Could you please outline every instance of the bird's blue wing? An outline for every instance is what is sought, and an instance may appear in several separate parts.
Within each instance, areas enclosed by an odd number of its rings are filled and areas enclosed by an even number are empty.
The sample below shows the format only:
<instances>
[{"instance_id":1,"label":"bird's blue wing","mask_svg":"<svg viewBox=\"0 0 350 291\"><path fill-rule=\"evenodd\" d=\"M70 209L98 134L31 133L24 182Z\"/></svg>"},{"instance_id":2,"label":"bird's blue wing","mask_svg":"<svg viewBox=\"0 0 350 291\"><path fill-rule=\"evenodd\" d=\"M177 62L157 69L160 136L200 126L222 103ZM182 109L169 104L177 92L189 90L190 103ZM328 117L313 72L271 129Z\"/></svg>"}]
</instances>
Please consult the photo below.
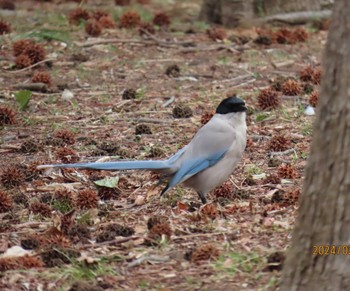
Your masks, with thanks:
<instances>
[{"instance_id":1,"label":"bird's blue wing","mask_svg":"<svg viewBox=\"0 0 350 291\"><path fill-rule=\"evenodd\" d=\"M185 161L181 167L171 179L164 190L162 191L161 196L173 187L207 168L212 166L216 164L223 157L227 151L226 149L225 151L221 151L206 157L200 157L198 158Z\"/></svg>"}]
</instances>

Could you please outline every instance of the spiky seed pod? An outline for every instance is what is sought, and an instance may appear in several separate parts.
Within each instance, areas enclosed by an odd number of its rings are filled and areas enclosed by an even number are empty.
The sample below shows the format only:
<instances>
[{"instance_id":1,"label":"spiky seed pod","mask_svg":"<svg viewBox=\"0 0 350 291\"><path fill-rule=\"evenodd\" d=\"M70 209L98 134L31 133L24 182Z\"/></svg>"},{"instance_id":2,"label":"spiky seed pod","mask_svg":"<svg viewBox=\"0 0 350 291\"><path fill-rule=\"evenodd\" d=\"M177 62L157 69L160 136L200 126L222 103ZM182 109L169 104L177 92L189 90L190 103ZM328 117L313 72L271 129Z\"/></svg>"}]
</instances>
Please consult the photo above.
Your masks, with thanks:
<instances>
[{"instance_id":1,"label":"spiky seed pod","mask_svg":"<svg viewBox=\"0 0 350 291\"><path fill-rule=\"evenodd\" d=\"M299 76L301 81L307 82L311 82L313 80L314 70L311 66L307 66L305 67L300 71Z\"/></svg>"},{"instance_id":2,"label":"spiky seed pod","mask_svg":"<svg viewBox=\"0 0 350 291\"><path fill-rule=\"evenodd\" d=\"M20 192L17 192L12 195L13 201L13 202L17 204L24 205L26 208L29 204L28 203L28 199L26 195L24 193Z\"/></svg>"},{"instance_id":3,"label":"spiky seed pod","mask_svg":"<svg viewBox=\"0 0 350 291\"><path fill-rule=\"evenodd\" d=\"M303 92L306 94L311 94L314 90L314 86L312 84L308 83L304 83L303 88Z\"/></svg>"},{"instance_id":4,"label":"spiky seed pod","mask_svg":"<svg viewBox=\"0 0 350 291\"><path fill-rule=\"evenodd\" d=\"M288 202L290 204L294 204L298 203L301 193L300 189L296 189L296 190L289 192L284 195L285 197L286 202Z\"/></svg>"},{"instance_id":5,"label":"spiky seed pod","mask_svg":"<svg viewBox=\"0 0 350 291\"><path fill-rule=\"evenodd\" d=\"M84 190L82 190L78 192L75 202L76 206L80 209L87 209L96 208L98 207L99 199L98 195L97 195L96 191L88 189Z\"/></svg>"},{"instance_id":6,"label":"spiky seed pod","mask_svg":"<svg viewBox=\"0 0 350 291\"><path fill-rule=\"evenodd\" d=\"M71 211L60 211L62 214L62 212L65 214L60 215L60 229L63 234L67 235L69 230L71 229L74 224L74 216L75 210ZM55 204L57 205L56 202ZM61 201L63 201L62 199Z\"/></svg>"},{"instance_id":7,"label":"spiky seed pod","mask_svg":"<svg viewBox=\"0 0 350 291\"><path fill-rule=\"evenodd\" d=\"M309 98L309 104L314 107L316 107L318 103L319 96L319 92L318 91L314 91L314 93L313 91Z\"/></svg>"},{"instance_id":8,"label":"spiky seed pod","mask_svg":"<svg viewBox=\"0 0 350 291\"><path fill-rule=\"evenodd\" d=\"M314 68L313 78L312 80L313 84L317 84L316 85L320 84L321 80L322 72L321 68L316 68L315 70Z\"/></svg>"},{"instance_id":9,"label":"spiky seed pod","mask_svg":"<svg viewBox=\"0 0 350 291\"><path fill-rule=\"evenodd\" d=\"M0 126L12 124L15 124L16 122L16 117L15 119L16 114L14 110L8 107L4 106L0 106Z\"/></svg>"},{"instance_id":10,"label":"spiky seed pod","mask_svg":"<svg viewBox=\"0 0 350 291\"><path fill-rule=\"evenodd\" d=\"M214 115L214 112L205 112L201 117L201 124L203 124L203 125L207 123Z\"/></svg>"},{"instance_id":11,"label":"spiky seed pod","mask_svg":"<svg viewBox=\"0 0 350 291\"><path fill-rule=\"evenodd\" d=\"M4 272L9 270L24 269L39 268L43 267L43 262L39 259L35 257L27 255L19 257L8 257L0 258L0 272Z\"/></svg>"},{"instance_id":12,"label":"spiky seed pod","mask_svg":"<svg viewBox=\"0 0 350 291\"><path fill-rule=\"evenodd\" d=\"M281 178L290 179L296 179L298 177L298 173L294 167L293 166L289 164L284 164L286 165L281 165L278 169L278 174Z\"/></svg>"},{"instance_id":13,"label":"spiky seed pod","mask_svg":"<svg viewBox=\"0 0 350 291\"><path fill-rule=\"evenodd\" d=\"M268 89L262 89L259 94L257 98L258 102L258 105L261 110L272 109L278 108L280 104L280 99L277 91L276 91L271 88L266 88Z\"/></svg>"},{"instance_id":14,"label":"spiky seed pod","mask_svg":"<svg viewBox=\"0 0 350 291\"><path fill-rule=\"evenodd\" d=\"M135 99L137 97L137 93L136 90L129 88L130 89L125 89L122 94L122 99L125 100Z\"/></svg>"},{"instance_id":15,"label":"spiky seed pod","mask_svg":"<svg viewBox=\"0 0 350 291\"><path fill-rule=\"evenodd\" d=\"M120 6L125 6L130 5L131 1L132 0L115 0L115 5Z\"/></svg>"},{"instance_id":16,"label":"spiky seed pod","mask_svg":"<svg viewBox=\"0 0 350 291\"><path fill-rule=\"evenodd\" d=\"M215 204L206 204L202 209L201 207L200 213L209 218L213 220L216 219L219 213L217 207L216 208Z\"/></svg>"},{"instance_id":17,"label":"spiky seed pod","mask_svg":"<svg viewBox=\"0 0 350 291\"><path fill-rule=\"evenodd\" d=\"M151 128L146 124L140 124L138 125L137 125L135 129L135 133L136 135L147 134L152 134Z\"/></svg>"},{"instance_id":18,"label":"spiky seed pod","mask_svg":"<svg viewBox=\"0 0 350 291\"><path fill-rule=\"evenodd\" d=\"M120 147L117 143L109 141L105 141L96 146L100 149L110 154L115 155L113 154L118 154L119 149L120 151Z\"/></svg>"},{"instance_id":19,"label":"spiky seed pod","mask_svg":"<svg viewBox=\"0 0 350 291\"><path fill-rule=\"evenodd\" d=\"M155 29L153 25L149 23L141 23L139 26L139 34L141 35L145 35L146 33L144 32L148 32L150 34L155 34Z\"/></svg>"},{"instance_id":20,"label":"spiky seed pod","mask_svg":"<svg viewBox=\"0 0 350 291\"><path fill-rule=\"evenodd\" d=\"M153 20L153 24L162 27L166 27L170 25L171 21L169 15L163 12L159 12L155 14Z\"/></svg>"},{"instance_id":21,"label":"spiky seed pod","mask_svg":"<svg viewBox=\"0 0 350 291\"><path fill-rule=\"evenodd\" d=\"M176 64L168 66L165 72L165 74L169 76L169 77L173 77L175 78L180 76L180 71L181 71L179 66Z\"/></svg>"},{"instance_id":22,"label":"spiky seed pod","mask_svg":"<svg viewBox=\"0 0 350 291\"><path fill-rule=\"evenodd\" d=\"M0 189L0 213L3 213L8 211L11 210L13 203L11 196L6 192Z\"/></svg>"},{"instance_id":23,"label":"spiky seed pod","mask_svg":"<svg viewBox=\"0 0 350 291\"><path fill-rule=\"evenodd\" d=\"M44 138L43 143L43 144L56 147L59 146L64 146L65 144L65 143L62 139L56 138L55 137L51 135L48 135Z\"/></svg>"},{"instance_id":24,"label":"spiky seed pod","mask_svg":"<svg viewBox=\"0 0 350 291\"><path fill-rule=\"evenodd\" d=\"M97 10L93 12L93 16L92 17L98 21L99 21L101 17L109 16L109 13L105 11L101 10Z\"/></svg>"},{"instance_id":25,"label":"spiky seed pod","mask_svg":"<svg viewBox=\"0 0 350 291\"><path fill-rule=\"evenodd\" d=\"M25 238L21 239L20 243L22 248L27 249L25 250L30 250L35 249L40 245L40 241L35 237L31 235Z\"/></svg>"},{"instance_id":26,"label":"spiky seed pod","mask_svg":"<svg viewBox=\"0 0 350 291\"><path fill-rule=\"evenodd\" d=\"M193 115L192 111L190 107L183 104L179 104L173 108L173 117L176 118L188 118L192 116Z\"/></svg>"},{"instance_id":27,"label":"spiky seed pod","mask_svg":"<svg viewBox=\"0 0 350 291\"><path fill-rule=\"evenodd\" d=\"M81 63L85 62L89 60L89 55L88 55L81 53L74 53L76 54L72 54L71 59L73 61L77 63ZM68 85L67 85L63 83L62 86L62 90L66 89L67 87L68 89Z\"/></svg>"},{"instance_id":28,"label":"spiky seed pod","mask_svg":"<svg viewBox=\"0 0 350 291\"><path fill-rule=\"evenodd\" d=\"M147 237L154 241L160 241L163 235L165 236L167 240L170 240L172 234L172 230L170 224L167 222L163 222L165 223L159 223L154 225L150 230Z\"/></svg>"},{"instance_id":29,"label":"spiky seed pod","mask_svg":"<svg viewBox=\"0 0 350 291\"><path fill-rule=\"evenodd\" d=\"M267 45L267 46L271 45L273 41L270 36L266 35L259 35L254 39L254 43L263 45Z\"/></svg>"},{"instance_id":30,"label":"spiky seed pod","mask_svg":"<svg viewBox=\"0 0 350 291\"><path fill-rule=\"evenodd\" d=\"M44 60L46 56L46 53L44 48L39 44L34 44L26 47L23 53L23 54L28 56L30 58L31 62L31 64L35 64L36 63Z\"/></svg>"},{"instance_id":31,"label":"spiky seed pod","mask_svg":"<svg viewBox=\"0 0 350 291\"><path fill-rule=\"evenodd\" d=\"M39 145L38 141L37 141L33 139L29 139L25 141L21 144L20 151L23 153L35 153L39 151Z\"/></svg>"},{"instance_id":32,"label":"spiky seed pod","mask_svg":"<svg viewBox=\"0 0 350 291\"><path fill-rule=\"evenodd\" d=\"M53 197L52 193L50 193L46 192L48 193L43 193L41 196L40 194L39 201L46 204L50 204L51 202L52 200L53 202Z\"/></svg>"},{"instance_id":33,"label":"spiky seed pod","mask_svg":"<svg viewBox=\"0 0 350 291\"><path fill-rule=\"evenodd\" d=\"M191 259L192 262L197 262L205 260L215 259L218 258L220 253L217 247L211 244L206 244L199 247L192 252Z\"/></svg>"},{"instance_id":34,"label":"spiky seed pod","mask_svg":"<svg viewBox=\"0 0 350 291\"><path fill-rule=\"evenodd\" d=\"M91 19L86 23L85 28L86 33L91 36L96 37L100 35L102 31L102 26L97 20L93 19Z\"/></svg>"},{"instance_id":35,"label":"spiky seed pod","mask_svg":"<svg viewBox=\"0 0 350 291\"><path fill-rule=\"evenodd\" d=\"M4 187L9 188L11 188L19 186L24 183L24 176L22 171L19 167L11 165L4 169L3 170L0 176L0 181Z\"/></svg>"},{"instance_id":36,"label":"spiky seed pod","mask_svg":"<svg viewBox=\"0 0 350 291\"><path fill-rule=\"evenodd\" d=\"M0 20L0 35L7 34L11 32L11 28L9 24L7 22Z\"/></svg>"},{"instance_id":37,"label":"spiky seed pod","mask_svg":"<svg viewBox=\"0 0 350 291\"><path fill-rule=\"evenodd\" d=\"M42 170L37 169L37 166L44 163L40 161L36 161L32 162L28 165L24 165L23 172L25 178L26 179L24 180L29 182L35 180L39 178L43 171L44 170ZM40 144L38 147L39 150L40 146Z\"/></svg>"},{"instance_id":38,"label":"spiky seed pod","mask_svg":"<svg viewBox=\"0 0 350 291\"><path fill-rule=\"evenodd\" d=\"M149 155L149 157L154 158L160 157L164 155L164 151L159 147L155 147L155 146L151 148Z\"/></svg>"},{"instance_id":39,"label":"spiky seed pod","mask_svg":"<svg viewBox=\"0 0 350 291\"><path fill-rule=\"evenodd\" d=\"M34 45L35 43L36 42L30 39L21 39L23 40L19 40L15 42L14 42L12 47L14 56L16 56L16 57L22 54L23 54L26 49L27 48Z\"/></svg>"},{"instance_id":40,"label":"spiky seed pod","mask_svg":"<svg viewBox=\"0 0 350 291\"><path fill-rule=\"evenodd\" d=\"M1 0L0 3L0 8L6 10L14 10L16 9L15 2L14 4L13 0Z\"/></svg>"},{"instance_id":41,"label":"spiky seed pod","mask_svg":"<svg viewBox=\"0 0 350 291\"><path fill-rule=\"evenodd\" d=\"M35 71L35 72L32 78L32 82L35 83L44 83L48 85L49 86L51 86L51 77L49 73L41 71Z\"/></svg>"},{"instance_id":42,"label":"spiky seed pod","mask_svg":"<svg viewBox=\"0 0 350 291\"><path fill-rule=\"evenodd\" d=\"M278 76L278 77L272 80L271 83L271 89L276 90L274 91L281 92L282 90L282 84L287 80L286 78L282 76Z\"/></svg>"},{"instance_id":43,"label":"spiky seed pod","mask_svg":"<svg viewBox=\"0 0 350 291\"><path fill-rule=\"evenodd\" d=\"M304 28L299 28L295 29L292 33L294 39L298 42L305 42L308 38L309 36L307 32Z\"/></svg>"},{"instance_id":44,"label":"spiky seed pod","mask_svg":"<svg viewBox=\"0 0 350 291\"><path fill-rule=\"evenodd\" d=\"M101 200L113 200L117 199L120 195L120 190L119 190L115 188L102 187L98 187L98 196L99 196Z\"/></svg>"},{"instance_id":45,"label":"spiky seed pod","mask_svg":"<svg viewBox=\"0 0 350 291\"><path fill-rule=\"evenodd\" d=\"M80 256L80 252L76 250L70 249L61 248L53 247L54 248L49 248L42 251L41 254L42 261L44 262L45 266L46 267L50 268L64 265L65 264L70 264L73 260L74 259L79 257Z\"/></svg>"},{"instance_id":46,"label":"spiky seed pod","mask_svg":"<svg viewBox=\"0 0 350 291\"><path fill-rule=\"evenodd\" d=\"M41 202L36 201L31 203L29 208L34 214L38 214L44 217L51 217L52 213L52 210L50 206L46 204Z\"/></svg>"},{"instance_id":47,"label":"spiky seed pod","mask_svg":"<svg viewBox=\"0 0 350 291\"><path fill-rule=\"evenodd\" d=\"M223 40L227 38L227 34L225 29L223 28L216 27L208 29L207 30L206 32L209 38L214 41L221 40Z\"/></svg>"},{"instance_id":48,"label":"spiky seed pod","mask_svg":"<svg viewBox=\"0 0 350 291\"><path fill-rule=\"evenodd\" d=\"M90 239L91 237L91 232L89 228L85 225L80 224L76 224L69 229L68 234L71 237L75 237L81 239Z\"/></svg>"},{"instance_id":49,"label":"spiky seed pod","mask_svg":"<svg viewBox=\"0 0 350 291\"><path fill-rule=\"evenodd\" d=\"M95 149L91 151L89 155L90 156L105 156L107 153L104 151L100 149Z\"/></svg>"},{"instance_id":50,"label":"spiky seed pod","mask_svg":"<svg viewBox=\"0 0 350 291\"><path fill-rule=\"evenodd\" d=\"M290 79L285 82L284 82L282 86L282 90L283 94L287 95L288 96L295 96L299 95L302 91L302 89L300 85L297 81Z\"/></svg>"},{"instance_id":51,"label":"spiky seed pod","mask_svg":"<svg viewBox=\"0 0 350 291\"><path fill-rule=\"evenodd\" d=\"M74 200L73 193L66 189L59 189L61 190L57 190L54 194L54 198L59 201L62 202L66 203L70 206L72 206L74 202Z\"/></svg>"},{"instance_id":52,"label":"spiky seed pod","mask_svg":"<svg viewBox=\"0 0 350 291\"><path fill-rule=\"evenodd\" d=\"M83 21L87 21L90 17L90 15L88 11L84 9L80 8L77 8L73 10L69 13L68 19L69 17L69 23L77 25L81 22Z\"/></svg>"},{"instance_id":53,"label":"spiky seed pod","mask_svg":"<svg viewBox=\"0 0 350 291\"><path fill-rule=\"evenodd\" d=\"M131 158L135 157L134 153L124 148L120 148L117 152L117 155L121 157L119 158Z\"/></svg>"},{"instance_id":54,"label":"spiky seed pod","mask_svg":"<svg viewBox=\"0 0 350 291\"><path fill-rule=\"evenodd\" d=\"M214 189L214 195L216 198L220 198L231 199L234 197L234 191L232 183L228 182L225 182L225 183L218 187Z\"/></svg>"},{"instance_id":55,"label":"spiky seed pod","mask_svg":"<svg viewBox=\"0 0 350 291\"><path fill-rule=\"evenodd\" d=\"M115 234L115 236L119 236L128 237L134 234L135 232L135 230L133 228L126 226L118 224L110 224L106 226L105 229L108 232L110 232Z\"/></svg>"},{"instance_id":56,"label":"spiky seed pod","mask_svg":"<svg viewBox=\"0 0 350 291\"><path fill-rule=\"evenodd\" d=\"M19 69L28 67L31 65L32 65L32 61L29 56L25 55L26 54L22 54L18 56L17 56L15 60L16 69L17 68Z\"/></svg>"},{"instance_id":57,"label":"spiky seed pod","mask_svg":"<svg viewBox=\"0 0 350 291\"><path fill-rule=\"evenodd\" d=\"M74 163L79 161L79 157L76 152L76 151L70 148L64 147L60 148L58 148L55 154L57 159L62 161L64 163Z\"/></svg>"},{"instance_id":58,"label":"spiky seed pod","mask_svg":"<svg viewBox=\"0 0 350 291\"><path fill-rule=\"evenodd\" d=\"M114 29L116 26L116 24L114 20L109 16L102 16L98 21L102 27L103 28L110 29Z\"/></svg>"},{"instance_id":59,"label":"spiky seed pod","mask_svg":"<svg viewBox=\"0 0 350 291\"><path fill-rule=\"evenodd\" d=\"M116 236L114 232L105 231L105 230L101 232L96 236L96 242L99 243L113 240L115 237Z\"/></svg>"},{"instance_id":60,"label":"spiky seed pod","mask_svg":"<svg viewBox=\"0 0 350 291\"><path fill-rule=\"evenodd\" d=\"M277 43L284 44L291 43L295 43L295 41L292 37L292 31L286 28L281 28L275 33L274 37Z\"/></svg>"},{"instance_id":61,"label":"spiky seed pod","mask_svg":"<svg viewBox=\"0 0 350 291\"><path fill-rule=\"evenodd\" d=\"M76 140L75 139L75 135L72 131L65 129L59 129L61 130L57 130L54 134L54 137L63 141L63 144L69 145L73 145L74 144Z\"/></svg>"},{"instance_id":62,"label":"spiky seed pod","mask_svg":"<svg viewBox=\"0 0 350 291\"><path fill-rule=\"evenodd\" d=\"M264 180L264 184L279 184L281 183L281 179L278 175L270 174L272 175L268 175Z\"/></svg>"},{"instance_id":63,"label":"spiky seed pod","mask_svg":"<svg viewBox=\"0 0 350 291\"><path fill-rule=\"evenodd\" d=\"M141 19L140 15L136 12L132 11L128 11L121 15L120 20L120 27L123 28L132 28L136 27L141 23Z\"/></svg>"},{"instance_id":64,"label":"spiky seed pod","mask_svg":"<svg viewBox=\"0 0 350 291\"><path fill-rule=\"evenodd\" d=\"M160 224L169 223L169 218L167 216L159 215L154 215L149 218L147 222L147 226L148 230L151 230L155 225Z\"/></svg>"},{"instance_id":65,"label":"spiky seed pod","mask_svg":"<svg viewBox=\"0 0 350 291\"><path fill-rule=\"evenodd\" d=\"M269 150L277 152L284 151L290 148L291 144L291 140L284 135L283 134L279 134L272 137L268 144L268 148Z\"/></svg>"}]
</instances>

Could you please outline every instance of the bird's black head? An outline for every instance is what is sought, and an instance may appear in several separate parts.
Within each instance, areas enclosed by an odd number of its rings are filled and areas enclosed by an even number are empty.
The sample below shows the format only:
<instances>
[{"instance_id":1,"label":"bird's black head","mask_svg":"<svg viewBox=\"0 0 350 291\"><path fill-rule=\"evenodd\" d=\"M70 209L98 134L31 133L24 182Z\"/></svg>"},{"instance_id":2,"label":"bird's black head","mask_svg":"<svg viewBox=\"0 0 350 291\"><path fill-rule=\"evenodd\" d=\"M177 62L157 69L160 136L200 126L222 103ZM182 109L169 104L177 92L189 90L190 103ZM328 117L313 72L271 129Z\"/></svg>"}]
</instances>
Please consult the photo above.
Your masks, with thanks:
<instances>
[{"instance_id":1,"label":"bird's black head","mask_svg":"<svg viewBox=\"0 0 350 291\"><path fill-rule=\"evenodd\" d=\"M229 97L223 100L219 105L216 110L216 113L221 114L225 114L237 112L244 112L248 109L245 106L245 102L241 99L234 96L235 97Z\"/></svg>"}]
</instances>

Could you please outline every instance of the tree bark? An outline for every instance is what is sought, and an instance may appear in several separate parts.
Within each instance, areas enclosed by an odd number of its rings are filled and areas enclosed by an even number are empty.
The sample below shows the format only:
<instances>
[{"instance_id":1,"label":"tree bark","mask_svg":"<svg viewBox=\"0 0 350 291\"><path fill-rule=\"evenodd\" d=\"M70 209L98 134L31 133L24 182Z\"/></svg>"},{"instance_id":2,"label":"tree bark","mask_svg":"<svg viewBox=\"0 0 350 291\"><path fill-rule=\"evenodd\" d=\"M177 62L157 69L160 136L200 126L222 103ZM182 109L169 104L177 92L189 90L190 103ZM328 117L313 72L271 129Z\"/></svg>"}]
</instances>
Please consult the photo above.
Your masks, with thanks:
<instances>
[{"instance_id":1,"label":"tree bark","mask_svg":"<svg viewBox=\"0 0 350 291\"><path fill-rule=\"evenodd\" d=\"M254 19L258 17L266 16L283 13L302 11L318 11L324 9L329 9L333 2L333 0L295 0L291 1L283 0L203 0L202 8L200 15L200 19L212 23L223 25L229 27L234 27L238 26L242 23L247 24L250 22L254 23Z\"/></svg>"},{"instance_id":2,"label":"tree bark","mask_svg":"<svg viewBox=\"0 0 350 291\"><path fill-rule=\"evenodd\" d=\"M323 64L324 74L321 84L321 91L310 156L307 167L303 193L300 203L299 216L296 222L291 245L283 271L281 286L281 291L312 290L350 290L350 272L349 263L350 247L343 248L338 246L350 246L350 64L350 0L336 0L334 8L332 22L328 37ZM321 255L313 255L313 251L321 251L314 246L327 246L336 246L335 254Z\"/></svg>"}]
</instances>

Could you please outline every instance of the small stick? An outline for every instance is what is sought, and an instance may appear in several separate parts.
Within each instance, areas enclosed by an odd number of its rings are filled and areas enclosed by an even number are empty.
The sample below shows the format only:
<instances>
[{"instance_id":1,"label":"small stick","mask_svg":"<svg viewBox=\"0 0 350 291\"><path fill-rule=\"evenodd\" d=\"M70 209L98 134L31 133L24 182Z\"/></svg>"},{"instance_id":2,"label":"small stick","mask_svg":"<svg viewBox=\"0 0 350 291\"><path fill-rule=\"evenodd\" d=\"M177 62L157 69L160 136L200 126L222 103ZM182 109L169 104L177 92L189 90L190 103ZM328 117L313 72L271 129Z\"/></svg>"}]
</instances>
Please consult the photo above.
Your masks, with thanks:
<instances>
[{"instance_id":1,"label":"small stick","mask_svg":"<svg viewBox=\"0 0 350 291\"><path fill-rule=\"evenodd\" d=\"M16 73L18 73L26 71L39 65L45 63L50 62L55 60L56 59L49 58L44 60L43 60L34 64L32 64L32 65L19 70L13 71L7 71L7 72L15 74Z\"/></svg>"},{"instance_id":2,"label":"small stick","mask_svg":"<svg viewBox=\"0 0 350 291\"><path fill-rule=\"evenodd\" d=\"M85 244L79 249L85 249L93 247L107 246L110 245L116 245L127 242L131 240L136 240L142 238L141 236L130 236L132 237L127 237L122 239L109 241L99 243L91 244Z\"/></svg>"},{"instance_id":3,"label":"small stick","mask_svg":"<svg viewBox=\"0 0 350 291\"><path fill-rule=\"evenodd\" d=\"M23 89L32 91L47 92L48 88L48 86L44 83L29 83L25 84L18 84L13 87L16 89Z\"/></svg>"},{"instance_id":4,"label":"small stick","mask_svg":"<svg viewBox=\"0 0 350 291\"><path fill-rule=\"evenodd\" d=\"M290 149L289 149L285 151L279 152L271 152L268 154L271 158L275 156L288 155L286 154L294 153L296 152L294 148Z\"/></svg>"},{"instance_id":5,"label":"small stick","mask_svg":"<svg viewBox=\"0 0 350 291\"><path fill-rule=\"evenodd\" d=\"M150 33L146 30L145 29L141 29L141 31L147 35L148 37L156 42L161 45L180 45L184 46L189 45L194 45L194 43L193 41L175 42L170 42L159 39Z\"/></svg>"},{"instance_id":6,"label":"small stick","mask_svg":"<svg viewBox=\"0 0 350 291\"><path fill-rule=\"evenodd\" d=\"M199 237L207 237L220 235L224 235L227 233L223 232L218 232L214 233L204 233L194 234L182 236L172 237L173 242L175 240L192 238Z\"/></svg>"},{"instance_id":7,"label":"small stick","mask_svg":"<svg viewBox=\"0 0 350 291\"><path fill-rule=\"evenodd\" d=\"M175 100L175 96L171 96L170 99L169 99L162 104L163 109L164 108L167 107L172 104Z\"/></svg>"}]
</instances>

